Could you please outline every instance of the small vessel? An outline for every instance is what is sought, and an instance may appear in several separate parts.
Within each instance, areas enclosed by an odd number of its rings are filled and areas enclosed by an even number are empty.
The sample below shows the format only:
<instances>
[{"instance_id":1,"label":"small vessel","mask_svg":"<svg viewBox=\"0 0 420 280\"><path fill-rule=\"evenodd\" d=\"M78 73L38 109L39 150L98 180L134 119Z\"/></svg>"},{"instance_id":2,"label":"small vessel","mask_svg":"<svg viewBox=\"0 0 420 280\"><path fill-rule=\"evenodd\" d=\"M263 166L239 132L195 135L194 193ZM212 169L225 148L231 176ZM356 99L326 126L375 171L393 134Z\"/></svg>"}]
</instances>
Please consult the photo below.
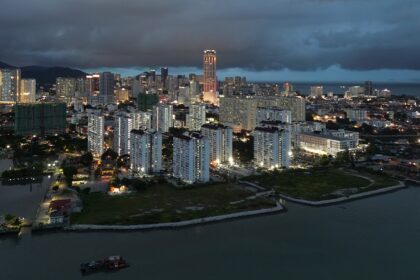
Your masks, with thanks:
<instances>
[{"instance_id":1,"label":"small vessel","mask_svg":"<svg viewBox=\"0 0 420 280\"><path fill-rule=\"evenodd\" d=\"M128 267L130 265L120 256L111 256L103 260L91 261L86 263L82 263L80 267L80 269L83 274L87 274L96 272L105 271L112 271L117 270Z\"/></svg>"}]
</instances>

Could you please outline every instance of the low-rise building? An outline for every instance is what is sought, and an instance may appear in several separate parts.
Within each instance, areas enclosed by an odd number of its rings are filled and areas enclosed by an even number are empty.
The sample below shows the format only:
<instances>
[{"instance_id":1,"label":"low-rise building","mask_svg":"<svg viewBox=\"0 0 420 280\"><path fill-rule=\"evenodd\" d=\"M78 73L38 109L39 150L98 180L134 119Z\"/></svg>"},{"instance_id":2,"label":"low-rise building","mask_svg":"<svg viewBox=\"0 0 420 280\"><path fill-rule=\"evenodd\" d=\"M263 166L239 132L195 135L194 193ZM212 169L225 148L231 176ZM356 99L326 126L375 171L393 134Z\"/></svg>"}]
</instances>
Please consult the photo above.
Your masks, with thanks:
<instances>
[{"instance_id":1,"label":"low-rise building","mask_svg":"<svg viewBox=\"0 0 420 280\"><path fill-rule=\"evenodd\" d=\"M326 155L337 156L338 153L348 150L353 150L357 148L359 143L359 135L357 132L353 132L342 130L332 131L334 130L329 130L322 133L301 133L297 134L297 147L308 152L321 155Z\"/></svg>"}]
</instances>

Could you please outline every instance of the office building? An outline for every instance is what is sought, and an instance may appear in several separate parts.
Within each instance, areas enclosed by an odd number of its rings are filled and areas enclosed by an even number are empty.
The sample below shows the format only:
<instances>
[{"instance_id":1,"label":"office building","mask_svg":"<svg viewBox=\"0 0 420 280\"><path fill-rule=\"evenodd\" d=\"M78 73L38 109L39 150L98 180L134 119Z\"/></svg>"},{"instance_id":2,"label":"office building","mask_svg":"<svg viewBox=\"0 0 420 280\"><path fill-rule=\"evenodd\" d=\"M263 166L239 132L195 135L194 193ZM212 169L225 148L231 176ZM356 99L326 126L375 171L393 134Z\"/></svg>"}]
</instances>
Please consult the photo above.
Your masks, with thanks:
<instances>
[{"instance_id":1,"label":"office building","mask_svg":"<svg viewBox=\"0 0 420 280\"><path fill-rule=\"evenodd\" d=\"M134 174L150 174L160 172L162 168L162 135L159 131L141 130L135 129L130 132L131 133L130 154L130 159L131 169Z\"/></svg>"},{"instance_id":2,"label":"office building","mask_svg":"<svg viewBox=\"0 0 420 280\"><path fill-rule=\"evenodd\" d=\"M188 135L178 135L173 137L173 176L187 183L205 182L209 182L209 166L210 162L209 143L208 138L198 133L192 133Z\"/></svg>"},{"instance_id":3,"label":"office building","mask_svg":"<svg viewBox=\"0 0 420 280\"><path fill-rule=\"evenodd\" d=\"M189 113L187 114L186 119L187 127L192 131L197 131L201 130L202 124L203 126L206 122L206 109L205 105L199 104L193 104L189 106Z\"/></svg>"},{"instance_id":4,"label":"office building","mask_svg":"<svg viewBox=\"0 0 420 280\"><path fill-rule=\"evenodd\" d=\"M64 133L66 128L66 105L63 103L25 103L15 105L15 133L18 135L47 135Z\"/></svg>"},{"instance_id":5,"label":"office building","mask_svg":"<svg viewBox=\"0 0 420 280\"><path fill-rule=\"evenodd\" d=\"M211 165L216 166L220 164L233 164L233 155L232 150L233 136L233 132L231 128L220 124L204 124L201 129L202 135L208 138L209 142L210 156L210 161Z\"/></svg>"},{"instance_id":6,"label":"office building","mask_svg":"<svg viewBox=\"0 0 420 280\"><path fill-rule=\"evenodd\" d=\"M88 150L96 157L100 157L104 152L104 116L102 115L98 112L94 113L90 113L88 116Z\"/></svg>"}]
</instances>

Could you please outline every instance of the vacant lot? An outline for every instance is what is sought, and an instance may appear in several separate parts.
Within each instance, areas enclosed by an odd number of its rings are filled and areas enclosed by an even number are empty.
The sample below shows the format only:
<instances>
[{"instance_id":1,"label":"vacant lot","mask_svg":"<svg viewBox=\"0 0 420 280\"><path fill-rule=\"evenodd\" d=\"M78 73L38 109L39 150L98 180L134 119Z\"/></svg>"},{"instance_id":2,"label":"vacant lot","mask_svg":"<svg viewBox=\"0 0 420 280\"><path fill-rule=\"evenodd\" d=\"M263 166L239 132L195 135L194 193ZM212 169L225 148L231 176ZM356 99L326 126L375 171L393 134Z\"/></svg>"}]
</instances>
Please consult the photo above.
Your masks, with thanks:
<instances>
[{"instance_id":1,"label":"vacant lot","mask_svg":"<svg viewBox=\"0 0 420 280\"><path fill-rule=\"evenodd\" d=\"M300 198L314 201L332 198L354 193L362 192L391 186L398 183L388 176L366 171L348 170L336 168L315 168L308 170L289 170L265 173L258 176L251 176L245 179L251 181L268 188L272 188L279 192L295 198Z\"/></svg>"},{"instance_id":2,"label":"vacant lot","mask_svg":"<svg viewBox=\"0 0 420 280\"><path fill-rule=\"evenodd\" d=\"M83 209L82 213L72 215L72 223L77 224L114 224L118 225L141 224L146 224L168 222L172 222L225 214L249 210L254 210L276 206L271 200L265 198L247 199L254 194L244 190L240 187L233 184L220 184L184 189L176 189L169 185L164 184L162 185L154 186L142 191L120 196L110 196L104 193L100 193L82 194L83 205Z\"/></svg>"}]
</instances>

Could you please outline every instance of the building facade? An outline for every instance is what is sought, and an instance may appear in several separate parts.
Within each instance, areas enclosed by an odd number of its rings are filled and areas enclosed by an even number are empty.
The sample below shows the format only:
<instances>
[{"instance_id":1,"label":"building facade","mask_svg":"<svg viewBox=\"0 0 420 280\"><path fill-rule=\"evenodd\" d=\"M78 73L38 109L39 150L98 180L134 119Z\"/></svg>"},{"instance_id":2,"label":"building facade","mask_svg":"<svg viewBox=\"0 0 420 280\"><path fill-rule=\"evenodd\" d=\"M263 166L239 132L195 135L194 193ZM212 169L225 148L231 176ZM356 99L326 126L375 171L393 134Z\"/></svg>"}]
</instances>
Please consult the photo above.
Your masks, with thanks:
<instances>
[{"instance_id":1,"label":"building facade","mask_svg":"<svg viewBox=\"0 0 420 280\"><path fill-rule=\"evenodd\" d=\"M173 106L174 105L161 103L156 106L154 106L153 113L153 128L161 132L168 132L169 128L173 127L174 118L173 111Z\"/></svg>"},{"instance_id":2,"label":"building facade","mask_svg":"<svg viewBox=\"0 0 420 280\"><path fill-rule=\"evenodd\" d=\"M131 133L130 154L130 164L132 172L139 175L146 174L150 174L160 172L162 168L162 135L159 131L142 130L134 129L129 133Z\"/></svg>"},{"instance_id":3,"label":"building facade","mask_svg":"<svg viewBox=\"0 0 420 280\"><path fill-rule=\"evenodd\" d=\"M9 102L17 102L19 98L21 73L20 69L0 69L0 101Z\"/></svg>"},{"instance_id":4,"label":"building facade","mask_svg":"<svg viewBox=\"0 0 420 280\"><path fill-rule=\"evenodd\" d=\"M75 96L76 88L76 79L72 78L57 77L56 82L56 95L58 99L62 102L65 102L68 106L71 104L72 100Z\"/></svg>"},{"instance_id":5,"label":"building facade","mask_svg":"<svg viewBox=\"0 0 420 280\"><path fill-rule=\"evenodd\" d=\"M115 103L114 102L114 94L115 78L113 73L109 72L104 72L100 74L99 81L99 91L102 103L102 104L106 105Z\"/></svg>"},{"instance_id":6,"label":"building facade","mask_svg":"<svg viewBox=\"0 0 420 280\"><path fill-rule=\"evenodd\" d=\"M192 133L189 135L182 135L174 136L173 141L173 176L185 182L190 184L198 182L209 182L209 176L210 155L208 138L198 133Z\"/></svg>"},{"instance_id":7,"label":"building facade","mask_svg":"<svg viewBox=\"0 0 420 280\"><path fill-rule=\"evenodd\" d=\"M286 130L281 130L276 127L256 127L253 133L254 139L254 160L257 167L268 169L287 168L290 166L290 133Z\"/></svg>"},{"instance_id":8,"label":"building facade","mask_svg":"<svg viewBox=\"0 0 420 280\"><path fill-rule=\"evenodd\" d=\"M278 121L284 123L288 123L288 124L292 123L292 116L291 111L287 110L283 110L278 108L263 107L259 107L257 108L256 117L256 126L259 126L262 121Z\"/></svg>"},{"instance_id":9,"label":"building facade","mask_svg":"<svg viewBox=\"0 0 420 280\"><path fill-rule=\"evenodd\" d=\"M239 130L243 129L248 130L252 130L256 127L257 109L259 107L268 107L291 111L292 119L294 121L305 121L305 99L301 97L267 96L255 96L233 97L225 97L220 98L220 106L219 110L220 118L220 122L231 127L235 130Z\"/></svg>"},{"instance_id":10,"label":"building facade","mask_svg":"<svg viewBox=\"0 0 420 280\"><path fill-rule=\"evenodd\" d=\"M217 78L216 71L217 59L215 50L204 50L203 61L204 84L203 100L214 104L218 104L217 87Z\"/></svg>"},{"instance_id":11,"label":"building facade","mask_svg":"<svg viewBox=\"0 0 420 280\"><path fill-rule=\"evenodd\" d=\"M25 104L17 104L15 107L15 133L18 135L47 135L64 133L66 128L66 105L63 103L29 103Z\"/></svg>"},{"instance_id":12,"label":"building facade","mask_svg":"<svg viewBox=\"0 0 420 280\"><path fill-rule=\"evenodd\" d=\"M36 80L34 79L21 79L20 93L18 102L21 103L34 103L36 100Z\"/></svg>"},{"instance_id":13,"label":"building facade","mask_svg":"<svg viewBox=\"0 0 420 280\"><path fill-rule=\"evenodd\" d=\"M199 104L191 104L189 108L189 112L186 117L186 119L187 127L192 131L197 131L201 130L202 124L203 126L206 122L206 109L205 105Z\"/></svg>"},{"instance_id":14,"label":"building facade","mask_svg":"<svg viewBox=\"0 0 420 280\"><path fill-rule=\"evenodd\" d=\"M130 146L131 148L130 139L130 133L132 129L139 128L135 126L135 117L134 117L127 113L120 113L115 116L114 121L114 136L113 147L114 151L121 155L125 155L130 154Z\"/></svg>"},{"instance_id":15,"label":"building facade","mask_svg":"<svg viewBox=\"0 0 420 280\"><path fill-rule=\"evenodd\" d=\"M338 130L336 131L331 130L320 133L301 133L297 134L297 147L307 152L320 155L326 155L337 156L338 153L343 152L347 150L351 151L357 148L359 143L359 134L356 132L347 131L343 130Z\"/></svg>"},{"instance_id":16,"label":"building facade","mask_svg":"<svg viewBox=\"0 0 420 280\"><path fill-rule=\"evenodd\" d=\"M219 124L204 124L201 129L202 135L208 138L209 142L210 156L210 161L211 165L216 166L220 164L233 164L233 155L232 151L233 147L233 130L229 127Z\"/></svg>"},{"instance_id":17,"label":"building facade","mask_svg":"<svg viewBox=\"0 0 420 280\"><path fill-rule=\"evenodd\" d=\"M88 150L96 157L100 157L104 152L104 116L99 113L90 113L88 116Z\"/></svg>"}]
</instances>

